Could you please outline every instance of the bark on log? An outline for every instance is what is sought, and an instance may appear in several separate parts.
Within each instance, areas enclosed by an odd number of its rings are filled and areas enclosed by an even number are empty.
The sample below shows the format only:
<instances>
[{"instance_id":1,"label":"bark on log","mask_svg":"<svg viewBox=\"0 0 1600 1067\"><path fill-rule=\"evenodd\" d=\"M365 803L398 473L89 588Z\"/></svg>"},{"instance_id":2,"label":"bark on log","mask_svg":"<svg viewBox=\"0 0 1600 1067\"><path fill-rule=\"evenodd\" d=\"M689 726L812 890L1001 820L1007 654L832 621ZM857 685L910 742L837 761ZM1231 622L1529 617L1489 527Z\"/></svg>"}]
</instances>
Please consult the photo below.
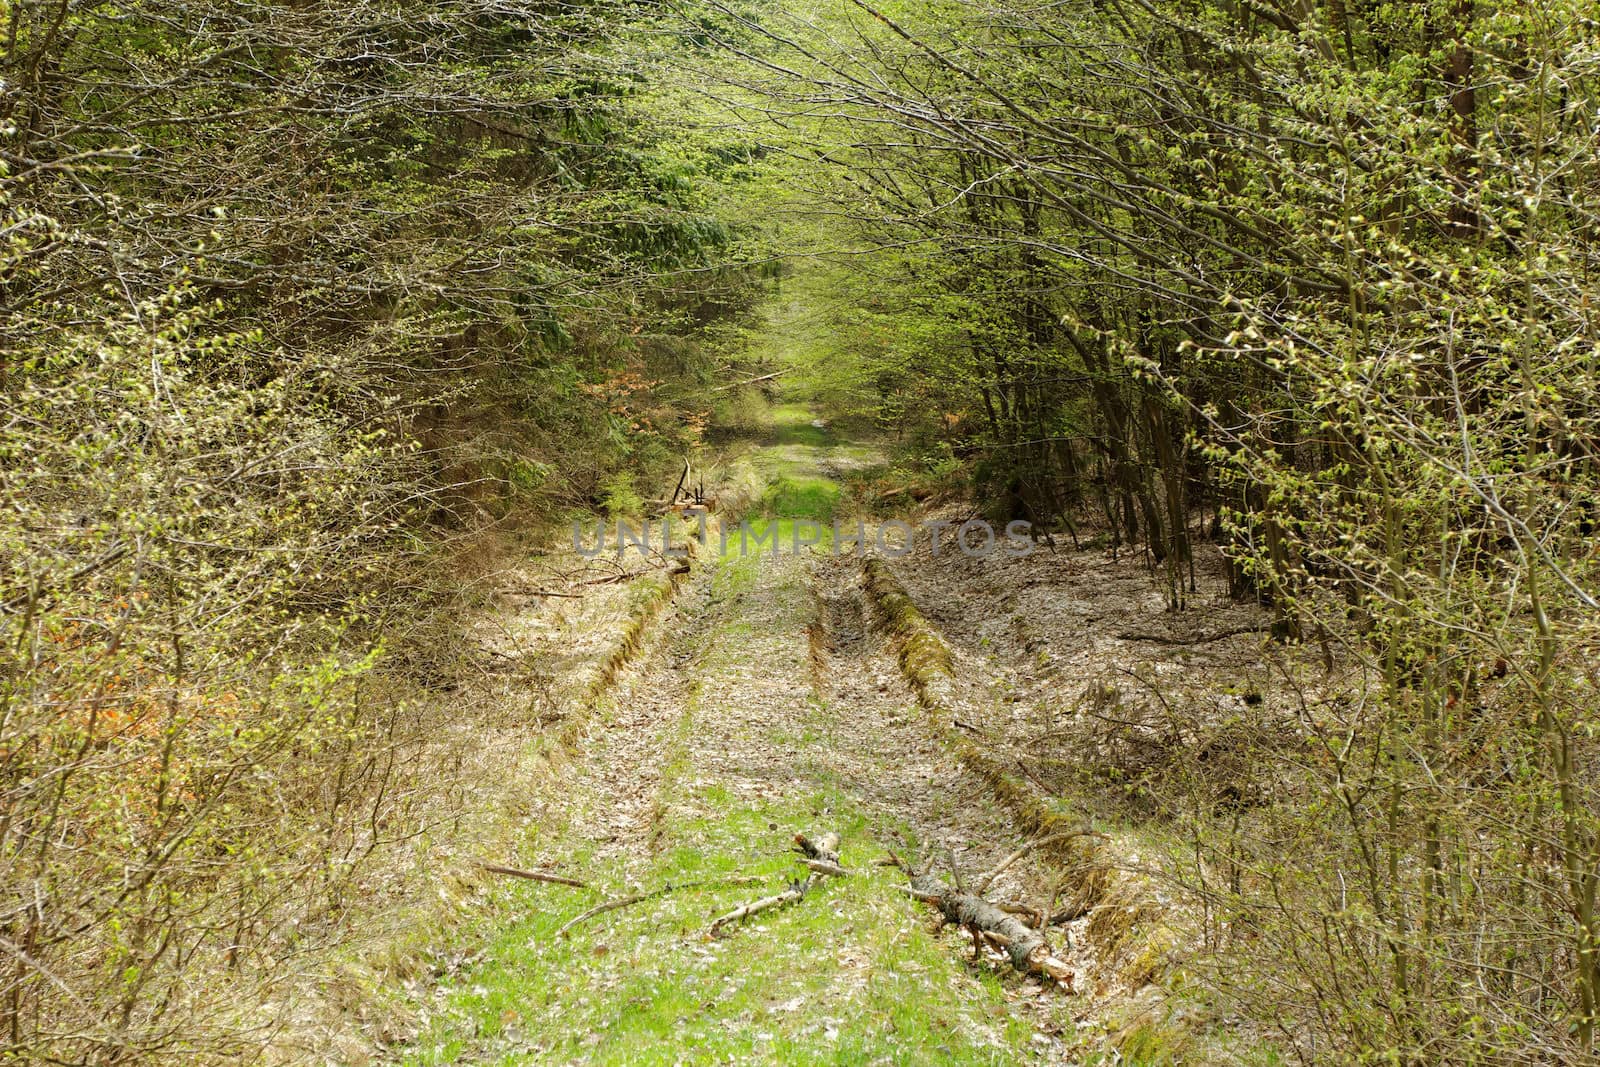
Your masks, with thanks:
<instances>
[{"instance_id":1,"label":"bark on log","mask_svg":"<svg viewBox=\"0 0 1600 1067\"><path fill-rule=\"evenodd\" d=\"M946 920L987 936L1002 946L1016 969L1029 973L1049 976L1070 987L1074 975L1069 965L1055 957L1043 934L984 898L952 890L932 875L922 875L912 880L916 897L937 907Z\"/></svg>"},{"instance_id":2,"label":"bark on log","mask_svg":"<svg viewBox=\"0 0 1600 1067\"><path fill-rule=\"evenodd\" d=\"M909 895L938 909L944 921L967 928L973 935L975 944L985 939L1003 949L1016 969L1028 973L1051 977L1071 991L1074 973L1068 964L1055 957L1043 933L1025 923L999 906L979 896L953 888L929 872L917 873L891 853L891 865L898 866L908 874L911 883L904 889Z\"/></svg>"}]
</instances>

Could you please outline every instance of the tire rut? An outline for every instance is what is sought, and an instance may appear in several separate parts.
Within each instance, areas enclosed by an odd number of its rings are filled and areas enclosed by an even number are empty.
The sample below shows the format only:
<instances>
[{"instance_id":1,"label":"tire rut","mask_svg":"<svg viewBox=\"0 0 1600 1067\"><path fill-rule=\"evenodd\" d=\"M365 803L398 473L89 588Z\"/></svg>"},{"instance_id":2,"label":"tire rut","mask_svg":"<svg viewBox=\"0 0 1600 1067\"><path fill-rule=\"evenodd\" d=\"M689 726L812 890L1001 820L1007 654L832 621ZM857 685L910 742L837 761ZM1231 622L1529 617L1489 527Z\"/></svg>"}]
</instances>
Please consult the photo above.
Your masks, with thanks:
<instances>
[{"instance_id":1,"label":"tire rut","mask_svg":"<svg viewBox=\"0 0 1600 1067\"><path fill-rule=\"evenodd\" d=\"M961 767L956 758L925 728L913 695L903 680L891 643L871 626L866 596L855 559L820 559L814 576L824 637L818 671L824 697L836 717L830 755L838 772L847 776L864 805L908 825L924 845L937 844L953 857L964 875L983 873L1022 840L1019 831L989 795L985 785ZM993 894L1002 899L1035 899L1052 891L1046 871L1036 863L1022 862L997 879Z\"/></svg>"},{"instance_id":2,"label":"tire rut","mask_svg":"<svg viewBox=\"0 0 1600 1067\"><path fill-rule=\"evenodd\" d=\"M595 842L599 853L645 863L665 845L666 828L678 820L716 816L718 804L750 804L804 795L832 782L869 815L872 840L846 840L858 863L889 848L932 848L972 876L987 870L1023 838L986 790L927 729L887 639L873 628L858 566L849 557L763 560L748 589L722 590L718 574L698 574L657 628L671 631L618 688L611 713L591 726L571 781L570 795L581 798L562 838ZM1053 886L1043 866L1024 860L1000 876L992 895L1048 905Z\"/></svg>"},{"instance_id":3,"label":"tire rut","mask_svg":"<svg viewBox=\"0 0 1600 1067\"><path fill-rule=\"evenodd\" d=\"M620 681L609 701L610 713L597 717L580 741L567 795L575 810L560 836L565 841L594 842L598 855L648 859L660 824L659 796L665 773L674 757L673 733L696 686L695 664L704 652L705 640L726 608L712 594L713 574L705 571L694 576L671 610L656 621L656 644Z\"/></svg>"},{"instance_id":4,"label":"tire rut","mask_svg":"<svg viewBox=\"0 0 1600 1067\"><path fill-rule=\"evenodd\" d=\"M887 983L916 982L919 971L896 973L853 945L902 943L934 914L892 891L899 876L869 870L890 848L910 859L928 856L972 879L995 867L1025 836L929 726L901 672L892 640L874 625L856 558L812 555L720 561L694 574L653 628L649 646L619 679L614 698L582 735L540 850L546 863L578 860L582 870L609 870L610 893L635 892L661 883L663 870L684 862L742 874L782 857L790 833L842 832L841 862L857 874L818 900L794 904L796 922L849 909L867 927L841 925L841 941L795 985L769 974L766 1012L820 1020L812 1029L845 1028L847 1016ZM1009 1014L1038 1028L1030 1058L1066 1062L1061 1022L1064 1000L989 947L975 953L966 935L951 927L924 949L970 977L944 987L941 1012L964 1012L973 1041L998 1048L1005 1040L998 1020ZM598 924L594 936L625 945L640 968L679 977L761 936L762 923L731 931L707 951L700 897L669 897L659 921L639 912ZM1056 887L1035 856L1009 867L988 890L990 898L1050 909ZM1050 932L1055 955L1073 960L1058 931ZM1004 992L975 979L983 972L1000 979ZM541 959L559 958L563 947L537 948ZM722 910L738 904L738 892L723 895ZM487 1054L508 1045L487 1042L476 1050Z\"/></svg>"}]
</instances>

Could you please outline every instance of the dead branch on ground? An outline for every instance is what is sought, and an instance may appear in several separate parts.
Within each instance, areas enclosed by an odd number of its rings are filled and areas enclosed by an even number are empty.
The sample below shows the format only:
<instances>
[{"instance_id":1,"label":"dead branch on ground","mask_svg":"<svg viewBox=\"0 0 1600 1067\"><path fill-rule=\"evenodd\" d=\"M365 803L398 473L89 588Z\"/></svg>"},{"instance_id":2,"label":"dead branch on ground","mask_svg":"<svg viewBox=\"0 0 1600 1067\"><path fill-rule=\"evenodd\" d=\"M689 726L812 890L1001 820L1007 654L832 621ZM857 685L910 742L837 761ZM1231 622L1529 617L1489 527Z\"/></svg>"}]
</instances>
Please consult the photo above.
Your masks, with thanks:
<instances>
[{"instance_id":1,"label":"dead branch on ground","mask_svg":"<svg viewBox=\"0 0 1600 1067\"><path fill-rule=\"evenodd\" d=\"M1022 905L1001 905L947 884L929 870L917 870L891 851L882 864L897 867L907 875L910 884L901 889L911 897L937 908L943 923L958 925L972 935L975 953L986 943L1004 951L1018 971L1054 978L1071 992L1075 974L1068 964L1056 957L1042 931L1016 917L1012 910L1023 912L1037 919L1043 917L1038 911ZM1021 854L1015 852L981 880L985 886ZM1043 844L1043 839L1030 847Z\"/></svg>"},{"instance_id":2,"label":"dead branch on ground","mask_svg":"<svg viewBox=\"0 0 1600 1067\"><path fill-rule=\"evenodd\" d=\"M811 871L806 878L792 881L783 892L749 902L715 919L708 929L708 934L714 937L725 927L756 914L800 900L816 885L827 877L847 876L849 872L840 865L838 853L840 839L836 833L828 832L815 839L799 834L794 835L795 851L800 854L800 861Z\"/></svg>"},{"instance_id":3,"label":"dead branch on ground","mask_svg":"<svg viewBox=\"0 0 1600 1067\"><path fill-rule=\"evenodd\" d=\"M585 882L563 876L500 865L484 863L480 867L486 871L513 877L553 884L564 885L587 889L591 887Z\"/></svg>"},{"instance_id":4,"label":"dead branch on ground","mask_svg":"<svg viewBox=\"0 0 1600 1067\"><path fill-rule=\"evenodd\" d=\"M579 914L559 928L554 936L558 939L564 938L570 930L591 918L604 913L624 908L682 890L715 886L751 884L760 880L753 876L736 876L728 878L699 880L679 883L668 883L655 889L605 901Z\"/></svg>"}]
</instances>

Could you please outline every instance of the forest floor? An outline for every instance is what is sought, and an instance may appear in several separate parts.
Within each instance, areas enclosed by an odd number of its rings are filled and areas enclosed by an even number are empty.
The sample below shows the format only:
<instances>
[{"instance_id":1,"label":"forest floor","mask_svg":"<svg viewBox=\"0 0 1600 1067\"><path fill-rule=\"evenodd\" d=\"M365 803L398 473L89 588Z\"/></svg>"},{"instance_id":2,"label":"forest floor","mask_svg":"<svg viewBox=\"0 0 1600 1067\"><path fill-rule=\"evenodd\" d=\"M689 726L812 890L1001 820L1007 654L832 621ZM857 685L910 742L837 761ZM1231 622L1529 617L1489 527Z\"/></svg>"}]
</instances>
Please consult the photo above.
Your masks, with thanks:
<instances>
[{"instance_id":1,"label":"forest floor","mask_svg":"<svg viewBox=\"0 0 1600 1067\"><path fill-rule=\"evenodd\" d=\"M791 547L795 522L830 519L843 473L879 462L870 444L842 440L800 406L780 406L772 433L745 456L766 484L765 511L781 534L778 554L703 551L664 609L631 631L625 657L609 644L642 600L621 581L582 599L510 597L484 625L483 641L508 661L535 655L555 669L556 704L605 688L590 714L556 708L547 715L568 727L569 743L549 752L521 853L505 862L585 882L584 888L513 878L474 950L459 955L433 979L408 985L411 1039L390 1045L388 1055L408 1063L1068 1063L1129 1062L1106 1037L1105 1004L1137 1003L1154 970L1124 982L1114 961L1097 958L1087 915L1048 932L1054 954L1076 968L1077 991L1014 971L1003 954L933 921L932 909L904 895L905 875L873 864L890 850L977 878L1029 838L1022 825L931 725L902 672L892 638L875 625L858 555ZM1093 549L1008 562L1009 572L983 577L979 560L902 560L895 566L935 620L951 623L964 720L999 748L1026 740L1035 714L1064 702L1056 638L1080 642L1098 614L1032 611L1026 598L1039 582L1089 581L1122 629L1166 625L1157 583L1135 560L1086 573L1105 554ZM848 877L823 879L799 900L709 933L713 917L784 888L797 873L792 835L837 832ZM1052 908L1062 873L1037 852L1004 870L987 895ZM638 893L647 899L567 925L595 906ZM1255 619L1228 620L1226 642L1253 631ZM504 672L510 700L527 672ZM1023 632L1020 615L1039 618L1044 634ZM548 576L521 576L521 584L550 586ZM1081 684L1089 661L1066 668Z\"/></svg>"}]
</instances>

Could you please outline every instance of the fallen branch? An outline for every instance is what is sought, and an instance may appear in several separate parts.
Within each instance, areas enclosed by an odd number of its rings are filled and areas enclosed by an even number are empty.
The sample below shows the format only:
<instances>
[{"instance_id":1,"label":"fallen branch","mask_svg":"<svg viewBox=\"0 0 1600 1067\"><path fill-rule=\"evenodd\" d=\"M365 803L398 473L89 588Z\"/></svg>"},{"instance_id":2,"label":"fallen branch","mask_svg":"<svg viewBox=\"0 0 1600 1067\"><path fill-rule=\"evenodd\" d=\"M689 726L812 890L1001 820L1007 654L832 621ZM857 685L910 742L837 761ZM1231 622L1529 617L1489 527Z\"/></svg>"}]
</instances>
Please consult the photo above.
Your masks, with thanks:
<instances>
[{"instance_id":1,"label":"fallen branch","mask_svg":"<svg viewBox=\"0 0 1600 1067\"><path fill-rule=\"evenodd\" d=\"M480 867L488 872L547 883L563 885L586 889L590 888L588 884L582 881L562 876L512 867L483 863Z\"/></svg>"},{"instance_id":2,"label":"fallen branch","mask_svg":"<svg viewBox=\"0 0 1600 1067\"><path fill-rule=\"evenodd\" d=\"M974 893L981 896L1000 874L1029 853L1041 847L1082 836L1095 836L1096 832L1088 828L1063 832L1040 837L1026 843L1008 855L986 874L978 879L973 889Z\"/></svg>"},{"instance_id":3,"label":"fallen branch","mask_svg":"<svg viewBox=\"0 0 1600 1067\"><path fill-rule=\"evenodd\" d=\"M812 882L812 876L802 881L798 880L790 883L790 887L784 892L747 903L714 920L709 928L708 933L714 937L725 926L761 912L802 899Z\"/></svg>"},{"instance_id":4,"label":"fallen branch","mask_svg":"<svg viewBox=\"0 0 1600 1067\"><path fill-rule=\"evenodd\" d=\"M814 840L803 834L794 835L795 849L810 872L805 879L792 881L783 892L749 902L715 919L708 928L708 934L714 937L725 927L756 914L803 899L807 892L826 877L844 876L850 873L838 863L839 835L829 832Z\"/></svg>"},{"instance_id":5,"label":"fallen branch","mask_svg":"<svg viewBox=\"0 0 1600 1067\"><path fill-rule=\"evenodd\" d=\"M1052 796L1054 791L1045 785L1045 783L1018 758L1015 762L1018 768L1034 785L1038 787L1042 794L1046 796Z\"/></svg>"},{"instance_id":6,"label":"fallen branch","mask_svg":"<svg viewBox=\"0 0 1600 1067\"><path fill-rule=\"evenodd\" d=\"M914 885L896 887L902 892L916 900L926 903L937 904L944 898L941 893L923 890L919 889Z\"/></svg>"},{"instance_id":7,"label":"fallen branch","mask_svg":"<svg viewBox=\"0 0 1600 1067\"><path fill-rule=\"evenodd\" d=\"M931 872L918 872L890 852L888 865L896 866L907 874L910 884L902 889L909 895L938 909L944 922L961 926L972 935L975 948L986 942L1004 950L1017 970L1053 978L1071 991L1074 973L1069 965L1055 957L1043 933L1007 912L1005 908L976 895L955 889L939 880Z\"/></svg>"},{"instance_id":8,"label":"fallen branch","mask_svg":"<svg viewBox=\"0 0 1600 1067\"><path fill-rule=\"evenodd\" d=\"M817 859L837 863L840 838L836 833L829 832L814 841L802 834L794 834L795 851L808 859Z\"/></svg>"},{"instance_id":9,"label":"fallen branch","mask_svg":"<svg viewBox=\"0 0 1600 1067\"><path fill-rule=\"evenodd\" d=\"M820 859L803 859L802 862L807 868L816 873L834 877L846 877L851 873L839 865Z\"/></svg>"},{"instance_id":10,"label":"fallen branch","mask_svg":"<svg viewBox=\"0 0 1600 1067\"><path fill-rule=\"evenodd\" d=\"M635 571L625 571L600 578L583 581L580 585L593 586L615 584L625 582L649 573L651 568Z\"/></svg>"},{"instance_id":11,"label":"fallen branch","mask_svg":"<svg viewBox=\"0 0 1600 1067\"><path fill-rule=\"evenodd\" d=\"M1085 902L1078 902L1066 908L1057 911L1049 915L1047 925L1059 925L1075 921L1087 914L1090 910L1089 904Z\"/></svg>"},{"instance_id":12,"label":"fallen branch","mask_svg":"<svg viewBox=\"0 0 1600 1067\"><path fill-rule=\"evenodd\" d=\"M773 379L787 373L790 368L785 368L778 371L758 376L741 381L728 384L709 390L713 393L719 393Z\"/></svg>"},{"instance_id":13,"label":"fallen branch","mask_svg":"<svg viewBox=\"0 0 1600 1067\"><path fill-rule=\"evenodd\" d=\"M1173 646L1183 646L1209 643L1246 634L1265 632L1270 629L1270 623L1261 622L1215 631L1204 631L1187 634L1162 633L1132 630L1115 632L1113 636L1121 640L1152 643Z\"/></svg>"},{"instance_id":14,"label":"fallen branch","mask_svg":"<svg viewBox=\"0 0 1600 1067\"><path fill-rule=\"evenodd\" d=\"M1046 915L1043 910L1023 902L996 902L996 906L1001 910L1011 915L1023 917L1028 925L1035 929L1041 929L1045 924Z\"/></svg>"},{"instance_id":15,"label":"fallen branch","mask_svg":"<svg viewBox=\"0 0 1600 1067\"><path fill-rule=\"evenodd\" d=\"M675 504L681 494L682 495L691 470L689 461L686 459L683 471L679 478L671 497L670 504Z\"/></svg>"},{"instance_id":16,"label":"fallen branch","mask_svg":"<svg viewBox=\"0 0 1600 1067\"><path fill-rule=\"evenodd\" d=\"M744 885L760 881L756 876L738 876L733 878L702 880L675 884L668 883L654 890L605 901L579 914L559 928L554 936L558 939L564 938L572 928L598 915L644 902L680 890L726 885Z\"/></svg>"}]
</instances>

